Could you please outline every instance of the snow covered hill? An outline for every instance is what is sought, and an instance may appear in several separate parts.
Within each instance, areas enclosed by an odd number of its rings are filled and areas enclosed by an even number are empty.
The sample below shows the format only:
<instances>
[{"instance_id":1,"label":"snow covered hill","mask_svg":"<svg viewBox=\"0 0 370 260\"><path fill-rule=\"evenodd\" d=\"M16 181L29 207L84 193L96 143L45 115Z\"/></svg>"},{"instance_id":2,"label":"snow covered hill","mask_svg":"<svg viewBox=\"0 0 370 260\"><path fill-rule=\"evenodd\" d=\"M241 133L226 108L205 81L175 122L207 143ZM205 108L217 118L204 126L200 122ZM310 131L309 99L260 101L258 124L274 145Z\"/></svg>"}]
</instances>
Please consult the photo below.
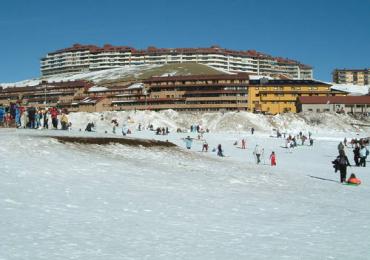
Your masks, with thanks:
<instances>
[{"instance_id":1,"label":"snow covered hill","mask_svg":"<svg viewBox=\"0 0 370 260\"><path fill-rule=\"evenodd\" d=\"M12 83L0 83L0 86L5 87L12 87L33 86L39 84L43 80L50 82L72 81L79 80L87 80L99 84L113 83L123 81L139 79L140 80L148 78L152 76L185 75L212 74L225 74L226 72L217 70L207 65L191 63L184 63L179 64L155 65L143 65L127 66L119 68L89 72L77 73L69 73L52 76L46 76L42 78L30 79Z\"/></svg>"}]
</instances>

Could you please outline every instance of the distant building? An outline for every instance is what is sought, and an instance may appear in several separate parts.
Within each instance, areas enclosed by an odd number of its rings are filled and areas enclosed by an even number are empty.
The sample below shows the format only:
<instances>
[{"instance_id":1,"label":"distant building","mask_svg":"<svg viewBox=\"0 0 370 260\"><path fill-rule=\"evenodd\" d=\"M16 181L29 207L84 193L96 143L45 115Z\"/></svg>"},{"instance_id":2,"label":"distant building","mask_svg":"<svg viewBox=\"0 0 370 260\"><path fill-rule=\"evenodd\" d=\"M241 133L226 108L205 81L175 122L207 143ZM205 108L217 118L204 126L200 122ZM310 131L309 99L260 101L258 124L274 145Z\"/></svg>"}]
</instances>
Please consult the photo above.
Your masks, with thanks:
<instances>
[{"instance_id":1,"label":"distant building","mask_svg":"<svg viewBox=\"0 0 370 260\"><path fill-rule=\"evenodd\" d=\"M366 68L364 69L335 69L332 74L333 78L333 82L339 84L345 84L364 85L369 85L370 83L369 74L370 76L370 68Z\"/></svg>"},{"instance_id":2,"label":"distant building","mask_svg":"<svg viewBox=\"0 0 370 260\"><path fill-rule=\"evenodd\" d=\"M297 101L297 106L298 112L335 112L340 113L361 114L368 115L370 111L370 96L309 96L305 96L303 97L299 97Z\"/></svg>"},{"instance_id":3,"label":"distant building","mask_svg":"<svg viewBox=\"0 0 370 260\"><path fill-rule=\"evenodd\" d=\"M94 45L82 45L76 44L71 47L51 52L41 59L41 72L43 76L54 75L64 73L73 73L99 70L146 64L155 64L159 65L163 64L182 63L198 63L208 65L218 69L233 72L245 72L260 75L284 75L289 78L294 79L313 79L313 73L312 67L294 60L273 56L252 50L240 51L225 49L215 46L208 48L163 48L149 47L143 50L139 50L126 46L120 46L104 45L102 48Z\"/></svg>"}]
</instances>

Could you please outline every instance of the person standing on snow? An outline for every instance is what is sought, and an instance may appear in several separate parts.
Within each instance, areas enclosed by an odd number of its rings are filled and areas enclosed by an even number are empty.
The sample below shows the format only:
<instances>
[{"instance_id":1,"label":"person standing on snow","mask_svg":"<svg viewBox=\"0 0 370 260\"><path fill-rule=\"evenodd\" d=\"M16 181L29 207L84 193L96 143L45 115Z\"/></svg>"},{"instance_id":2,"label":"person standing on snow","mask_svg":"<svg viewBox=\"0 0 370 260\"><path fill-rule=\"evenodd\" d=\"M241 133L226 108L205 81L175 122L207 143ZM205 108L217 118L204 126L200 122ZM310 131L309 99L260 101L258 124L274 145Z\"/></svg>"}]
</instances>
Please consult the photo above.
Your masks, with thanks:
<instances>
[{"instance_id":1,"label":"person standing on snow","mask_svg":"<svg viewBox=\"0 0 370 260\"><path fill-rule=\"evenodd\" d=\"M191 149L192 144L193 140L194 139L189 137L191 136L186 136L188 137L183 139L185 143L187 149Z\"/></svg>"},{"instance_id":2,"label":"person standing on snow","mask_svg":"<svg viewBox=\"0 0 370 260\"><path fill-rule=\"evenodd\" d=\"M253 135L255 130L252 126L251 131L252 136Z\"/></svg>"},{"instance_id":3,"label":"person standing on snow","mask_svg":"<svg viewBox=\"0 0 370 260\"><path fill-rule=\"evenodd\" d=\"M223 151L220 143L217 148L217 155L221 157L224 157Z\"/></svg>"},{"instance_id":4,"label":"person standing on snow","mask_svg":"<svg viewBox=\"0 0 370 260\"><path fill-rule=\"evenodd\" d=\"M366 160L368 153L368 151L364 145L362 145L360 151L360 161L359 166L367 167L366 166Z\"/></svg>"},{"instance_id":5,"label":"person standing on snow","mask_svg":"<svg viewBox=\"0 0 370 260\"><path fill-rule=\"evenodd\" d=\"M360 158L360 148L358 144L356 142L355 147L353 151L354 157L354 163L355 161L356 166L360 166L359 160Z\"/></svg>"},{"instance_id":6,"label":"person standing on snow","mask_svg":"<svg viewBox=\"0 0 370 260\"><path fill-rule=\"evenodd\" d=\"M339 150L339 154L335 160L333 162L335 170L335 172L340 171L340 182L342 183L346 181L347 167L347 166L351 166L349 162L348 158L345 154L344 150Z\"/></svg>"},{"instance_id":7,"label":"person standing on snow","mask_svg":"<svg viewBox=\"0 0 370 260\"><path fill-rule=\"evenodd\" d=\"M276 166L276 156L274 151L273 150L270 156L271 166Z\"/></svg>"},{"instance_id":8,"label":"person standing on snow","mask_svg":"<svg viewBox=\"0 0 370 260\"><path fill-rule=\"evenodd\" d=\"M244 138L241 140L242 148L241 146L242 149L246 149L246 142Z\"/></svg>"},{"instance_id":9,"label":"person standing on snow","mask_svg":"<svg viewBox=\"0 0 370 260\"><path fill-rule=\"evenodd\" d=\"M344 150L344 146L342 142L341 141L338 145L338 152L340 152L340 150Z\"/></svg>"},{"instance_id":10,"label":"person standing on snow","mask_svg":"<svg viewBox=\"0 0 370 260\"><path fill-rule=\"evenodd\" d=\"M256 156L257 163L258 165L261 161L260 158L261 160L261 156L263 153L264 149L262 148L257 144L254 150L253 154Z\"/></svg>"},{"instance_id":11,"label":"person standing on snow","mask_svg":"<svg viewBox=\"0 0 370 260\"><path fill-rule=\"evenodd\" d=\"M202 152L205 152L203 151L208 152L208 142L207 144L206 140L204 140L202 148Z\"/></svg>"}]
</instances>

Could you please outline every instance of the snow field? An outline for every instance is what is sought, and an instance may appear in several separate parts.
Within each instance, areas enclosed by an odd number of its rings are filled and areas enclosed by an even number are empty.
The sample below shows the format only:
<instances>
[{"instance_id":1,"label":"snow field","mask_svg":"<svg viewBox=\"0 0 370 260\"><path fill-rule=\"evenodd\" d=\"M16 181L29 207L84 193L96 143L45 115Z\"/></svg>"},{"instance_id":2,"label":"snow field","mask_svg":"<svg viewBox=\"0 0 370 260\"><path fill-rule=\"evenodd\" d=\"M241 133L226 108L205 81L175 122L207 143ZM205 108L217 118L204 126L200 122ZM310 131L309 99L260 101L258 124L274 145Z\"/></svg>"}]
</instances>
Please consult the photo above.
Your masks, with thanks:
<instances>
[{"instance_id":1,"label":"snow field","mask_svg":"<svg viewBox=\"0 0 370 260\"><path fill-rule=\"evenodd\" d=\"M302 122L292 118L292 124L286 124L286 129L293 132L313 130L315 142L313 147L299 146L289 151L283 147L284 140L270 137L272 125L268 119L242 113L224 114L209 114L199 119L198 115L183 115L170 110L160 113L149 112L125 113L105 113L102 121L99 114L70 114L74 131L30 130L0 130L0 207L1 211L0 240L0 259L316 259L367 259L369 250L369 210L368 203L370 178L368 168L348 168L348 173L354 172L364 183L357 187L339 185L339 174L334 172L331 162L336 156L338 142L346 136L369 135L363 128L360 132L345 132L328 128L307 126ZM64 144L44 135L112 136L110 122L113 117L118 118L121 126L130 116L128 125L134 130L131 137L167 140L180 145L172 149L133 147L114 144L105 146L74 144ZM157 136L151 131L134 131L140 121L144 127L151 122L155 126L168 126L172 129L188 127L191 123L201 123L212 130L204 135L211 149L221 143L227 157L219 158L214 152L200 153L202 143L194 133L171 133L166 136ZM264 164L256 165L252 150L257 143L265 148ZM96 121L97 133L78 132L89 121ZM194 138L192 150L186 150L182 139L188 135ZM277 167L270 167L268 157L273 149L277 154ZM243 137L247 138L247 149L243 150L232 144ZM253 137L249 131L249 116L258 130ZM346 148L349 159L353 163L351 148ZM338 129L347 129L344 123ZM238 122L229 125L229 120Z\"/></svg>"}]
</instances>

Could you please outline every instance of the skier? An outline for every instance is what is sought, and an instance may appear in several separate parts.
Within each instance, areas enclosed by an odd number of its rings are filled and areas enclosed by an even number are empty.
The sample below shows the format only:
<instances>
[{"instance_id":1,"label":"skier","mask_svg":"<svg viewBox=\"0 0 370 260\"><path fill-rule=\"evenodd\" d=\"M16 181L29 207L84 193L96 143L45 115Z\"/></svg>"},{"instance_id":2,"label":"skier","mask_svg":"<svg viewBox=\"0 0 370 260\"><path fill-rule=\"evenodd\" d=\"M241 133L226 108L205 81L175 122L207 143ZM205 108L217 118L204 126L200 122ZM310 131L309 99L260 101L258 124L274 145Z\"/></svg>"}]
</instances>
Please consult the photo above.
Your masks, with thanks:
<instances>
[{"instance_id":1,"label":"skier","mask_svg":"<svg viewBox=\"0 0 370 260\"><path fill-rule=\"evenodd\" d=\"M264 149L262 148L257 144L255 148L253 153L256 157L257 163L258 165L261 161L260 158L263 153Z\"/></svg>"},{"instance_id":2,"label":"skier","mask_svg":"<svg viewBox=\"0 0 370 260\"><path fill-rule=\"evenodd\" d=\"M187 149L191 149L192 144L193 140L194 139L189 137L191 136L186 136L188 137L183 139L185 143Z\"/></svg>"},{"instance_id":3,"label":"skier","mask_svg":"<svg viewBox=\"0 0 370 260\"><path fill-rule=\"evenodd\" d=\"M347 167L347 166L351 166L349 162L348 158L345 154L344 150L339 150L339 154L336 159L332 162L334 164L335 172L340 171L340 182L342 183L346 181Z\"/></svg>"},{"instance_id":4,"label":"skier","mask_svg":"<svg viewBox=\"0 0 370 260\"><path fill-rule=\"evenodd\" d=\"M271 166L276 166L276 156L274 151L273 150L270 156L271 164Z\"/></svg>"},{"instance_id":5,"label":"skier","mask_svg":"<svg viewBox=\"0 0 370 260\"><path fill-rule=\"evenodd\" d=\"M347 138L345 137L343 142L345 147L347 147Z\"/></svg>"},{"instance_id":6,"label":"skier","mask_svg":"<svg viewBox=\"0 0 370 260\"><path fill-rule=\"evenodd\" d=\"M217 155L221 157L224 157L223 152L221 145L220 143L217 148Z\"/></svg>"},{"instance_id":7,"label":"skier","mask_svg":"<svg viewBox=\"0 0 370 260\"><path fill-rule=\"evenodd\" d=\"M252 126L251 131L252 136L253 135L255 130Z\"/></svg>"}]
</instances>

